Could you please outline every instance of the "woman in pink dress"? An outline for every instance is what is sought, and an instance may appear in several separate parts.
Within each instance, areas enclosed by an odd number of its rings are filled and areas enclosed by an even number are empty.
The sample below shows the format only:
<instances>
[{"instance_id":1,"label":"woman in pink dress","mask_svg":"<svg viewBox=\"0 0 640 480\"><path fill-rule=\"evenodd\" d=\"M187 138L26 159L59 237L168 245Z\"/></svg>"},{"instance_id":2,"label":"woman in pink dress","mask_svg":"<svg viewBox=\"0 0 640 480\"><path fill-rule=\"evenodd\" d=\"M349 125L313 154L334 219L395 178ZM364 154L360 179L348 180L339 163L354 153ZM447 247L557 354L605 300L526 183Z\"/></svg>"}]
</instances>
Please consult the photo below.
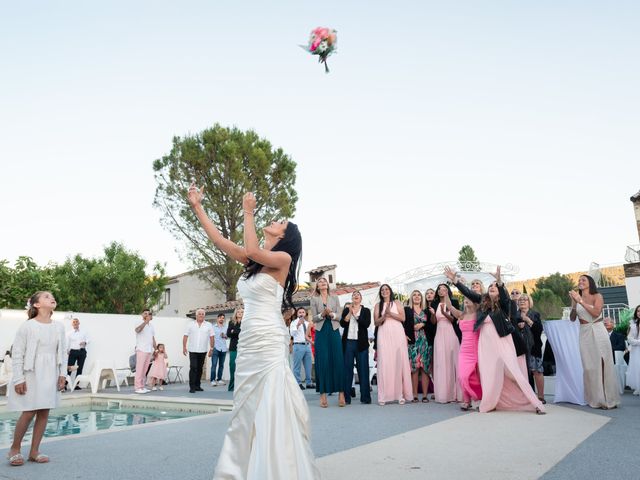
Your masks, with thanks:
<instances>
[{"instance_id":1,"label":"woman in pink dress","mask_svg":"<svg viewBox=\"0 0 640 480\"><path fill-rule=\"evenodd\" d=\"M412 391L411 374L408 353L408 344L403 325L405 319L404 308L394 295L389 285L384 284L380 287L379 294L380 301L374 306L374 322L377 328L377 375L378 401L381 406L390 401L397 401L402 405L408 399L412 399Z\"/></svg>"},{"instance_id":2,"label":"woman in pink dress","mask_svg":"<svg viewBox=\"0 0 640 480\"><path fill-rule=\"evenodd\" d=\"M500 277L500 266L494 275L496 281L489 286L487 294L481 295L471 290L459 281L454 284L462 294L474 303L479 304L476 323L473 330L480 331L478 346L478 362L482 392L482 399L479 408L480 412L489 412L493 410L503 410L534 411L539 414L545 414L543 405L529 385L527 376L522 371L517 359L513 335L518 335L509 318L510 301ZM444 273L454 282L456 274L447 268Z\"/></svg>"},{"instance_id":3,"label":"woman in pink dress","mask_svg":"<svg viewBox=\"0 0 640 480\"><path fill-rule=\"evenodd\" d=\"M451 300L452 294L447 284L439 284L436 290L436 297L432 304L432 308L435 312L437 327L434 342L433 367L434 387L435 402L442 403L456 402L462 400L462 393L457 380L458 359L460 344L454 328L455 320L446 308L446 297L454 307L459 308L457 300Z\"/></svg>"},{"instance_id":4,"label":"woman in pink dress","mask_svg":"<svg viewBox=\"0 0 640 480\"><path fill-rule=\"evenodd\" d=\"M478 369L478 351L479 331L474 331L474 326L477 319L477 311L478 305L465 298L463 304L465 310L461 311L453 307L446 296L447 307L459 321L460 329L462 333L462 341L460 347L458 361L458 381L462 390L463 402L461 409L465 411L469 410L472 401L479 401L482 397L482 391Z\"/></svg>"}]
</instances>

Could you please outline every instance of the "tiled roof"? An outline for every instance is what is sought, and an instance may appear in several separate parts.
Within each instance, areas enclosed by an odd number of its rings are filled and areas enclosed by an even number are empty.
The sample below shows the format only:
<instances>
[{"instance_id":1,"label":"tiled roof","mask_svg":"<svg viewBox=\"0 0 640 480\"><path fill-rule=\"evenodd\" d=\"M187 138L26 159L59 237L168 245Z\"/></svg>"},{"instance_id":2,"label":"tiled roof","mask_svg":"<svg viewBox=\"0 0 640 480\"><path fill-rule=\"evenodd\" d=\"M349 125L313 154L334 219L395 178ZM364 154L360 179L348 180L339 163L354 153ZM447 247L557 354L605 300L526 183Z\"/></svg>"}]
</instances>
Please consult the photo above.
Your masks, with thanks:
<instances>
[{"instance_id":1,"label":"tiled roof","mask_svg":"<svg viewBox=\"0 0 640 480\"><path fill-rule=\"evenodd\" d=\"M377 288L380 286L380 282L365 282L367 283L343 285L337 287L331 292L337 295L342 295L347 293L351 293L357 290L366 290L372 288Z\"/></svg>"},{"instance_id":2,"label":"tiled roof","mask_svg":"<svg viewBox=\"0 0 640 480\"><path fill-rule=\"evenodd\" d=\"M338 265L326 265L324 266L320 266L304 273L312 274L321 273L331 270L335 269Z\"/></svg>"},{"instance_id":3,"label":"tiled roof","mask_svg":"<svg viewBox=\"0 0 640 480\"><path fill-rule=\"evenodd\" d=\"M633 202L635 202L640 200L640 191L639 191L629 199Z\"/></svg>"}]
</instances>

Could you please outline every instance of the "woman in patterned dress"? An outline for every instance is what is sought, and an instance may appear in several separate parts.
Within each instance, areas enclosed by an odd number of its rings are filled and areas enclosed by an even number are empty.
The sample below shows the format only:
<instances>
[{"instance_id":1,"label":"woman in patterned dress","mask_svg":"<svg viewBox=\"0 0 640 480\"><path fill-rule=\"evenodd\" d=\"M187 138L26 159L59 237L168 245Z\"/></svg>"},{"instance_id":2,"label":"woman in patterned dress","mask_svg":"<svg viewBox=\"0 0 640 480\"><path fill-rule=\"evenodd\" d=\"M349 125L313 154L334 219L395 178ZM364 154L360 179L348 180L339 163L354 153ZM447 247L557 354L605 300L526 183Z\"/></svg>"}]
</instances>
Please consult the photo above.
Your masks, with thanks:
<instances>
[{"instance_id":1,"label":"woman in patterned dress","mask_svg":"<svg viewBox=\"0 0 640 480\"><path fill-rule=\"evenodd\" d=\"M427 373L429 369L431 358L431 348L428 343L425 332L425 328L427 320L427 315L424 308L424 300L421 292L415 289L410 296L410 305L413 311L415 336L415 343L409 345L408 349L411 371L413 394L413 403L418 403L418 385L421 381L422 397L422 402L428 403L427 393L430 379Z\"/></svg>"}]
</instances>

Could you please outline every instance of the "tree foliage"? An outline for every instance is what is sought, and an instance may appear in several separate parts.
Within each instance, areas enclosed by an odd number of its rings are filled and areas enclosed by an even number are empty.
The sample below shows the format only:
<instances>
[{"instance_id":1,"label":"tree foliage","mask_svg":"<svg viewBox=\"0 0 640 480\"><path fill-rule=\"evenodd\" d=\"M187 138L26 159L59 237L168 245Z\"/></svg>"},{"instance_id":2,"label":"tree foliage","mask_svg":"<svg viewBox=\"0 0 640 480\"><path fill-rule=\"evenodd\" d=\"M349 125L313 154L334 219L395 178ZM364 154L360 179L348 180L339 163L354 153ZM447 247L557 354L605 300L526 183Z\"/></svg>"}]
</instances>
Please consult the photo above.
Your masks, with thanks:
<instances>
[{"instance_id":1,"label":"tree foliage","mask_svg":"<svg viewBox=\"0 0 640 480\"><path fill-rule=\"evenodd\" d=\"M50 266L44 267L39 267L31 257L25 256L21 256L16 261L13 267L9 266L8 261L4 260L0 261L0 308L5 308L20 309L24 308L28 300L34 292L42 290L55 291L56 287L56 281Z\"/></svg>"},{"instance_id":2,"label":"tree foliage","mask_svg":"<svg viewBox=\"0 0 640 480\"><path fill-rule=\"evenodd\" d=\"M542 289L547 289L553 292L561 301L561 305L566 306L570 304L569 290L573 290L577 287L571 279L571 278L558 272L557 272L549 276L539 279L536 283L536 291Z\"/></svg>"},{"instance_id":3,"label":"tree foliage","mask_svg":"<svg viewBox=\"0 0 640 480\"><path fill-rule=\"evenodd\" d=\"M159 303L168 279L163 266L157 263L153 266L151 277L146 274L147 262L135 252L128 251L121 243L113 242L104 248L104 256L96 258L86 258L80 255L68 258L63 264L55 267L54 273L57 284L56 294L59 302L58 308L62 310L84 312L130 314L140 313L145 307L153 307Z\"/></svg>"},{"instance_id":4,"label":"tree foliage","mask_svg":"<svg viewBox=\"0 0 640 480\"><path fill-rule=\"evenodd\" d=\"M480 265L478 260L473 249L470 245L465 245L459 250L458 263L458 267L460 271L480 271Z\"/></svg>"},{"instance_id":5,"label":"tree foliage","mask_svg":"<svg viewBox=\"0 0 640 480\"><path fill-rule=\"evenodd\" d=\"M152 277L146 274L147 262L135 252L128 251L122 244L114 242L104 248L104 256L97 258L86 258L80 255L68 258L63 264L40 267L30 257L20 257L11 268L6 260L0 261L0 308L25 308L26 301L33 293L40 290L52 291L58 302L58 310L93 313L111 313L130 314L139 313L147 306L151 307L159 303L167 282L163 266L159 264L154 265Z\"/></svg>"},{"instance_id":6,"label":"tree foliage","mask_svg":"<svg viewBox=\"0 0 640 480\"><path fill-rule=\"evenodd\" d=\"M297 194L294 187L296 178L295 171L296 163L280 148L274 149L268 140L259 137L254 131L242 131L236 128L226 128L217 124L196 135L174 137L171 151L153 164L156 187L154 205L163 212L161 224L183 243L182 252L196 269L200 269L200 276L212 285L225 293L227 300L235 299L237 282L243 267L212 245L187 202L186 193L191 182L204 187L203 207L223 235L237 243L241 243L243 236L242 196L248 191L254 192L257 200L256 224L260 225L272 220L291 217L295 212Z\"/></svg>"},{"instance_id":7,"label":"tree foliage","mask_svg":"<svg viewBox=\"0 0 640 480\"><path fill-rule=\"evenodd\" d=\"M538 288L531 295L534 305L534 309L540 313L543 319L557 319L562 318L563 308L563 303L559 296L551 290L547 288Z\"/></svg>"}]
</instances>

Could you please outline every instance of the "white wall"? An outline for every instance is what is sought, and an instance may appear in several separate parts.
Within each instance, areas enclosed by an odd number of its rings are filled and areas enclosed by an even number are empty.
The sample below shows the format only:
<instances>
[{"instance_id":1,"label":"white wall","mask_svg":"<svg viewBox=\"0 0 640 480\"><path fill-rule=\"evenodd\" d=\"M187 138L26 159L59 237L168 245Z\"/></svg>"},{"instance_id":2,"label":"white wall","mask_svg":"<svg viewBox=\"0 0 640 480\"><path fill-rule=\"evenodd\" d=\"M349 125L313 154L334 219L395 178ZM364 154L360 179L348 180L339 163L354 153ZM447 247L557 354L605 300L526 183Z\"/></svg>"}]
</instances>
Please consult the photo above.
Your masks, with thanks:
<instances>
[{"instance_id":1,"label":"white wall","mask_svg":"<svg viewBox=\"0 0 640 480\"><path fill-rule=\"evenodd\" d=\"M634 308L640 304L640 276L638 277L634 277L626 278L625 281L626 288L628 300L630 308Z\"/></svg>"},{"instance_id":2,"label":"white wall","mask_svg":"<svg viewBox=\"0 0 640 480\"><path fill-rule=\"evenodd\" d=\"M90 336L90 342L87 348L87 358L85 365L84 373L88 373L92 361L99 360L103 362L115 361L116 368L127 368L129 356L133 354L135 345L135 335L134 328L142 322L141 315L94 314L82 313L55 312L53 318L63 323L67 331L72 330L71 323L72 315L80 320L80 328ZM183 365L182 376L188 382L188 369L189 363L188 356L182 356L182 339L186 324L192 319L184 318L155 316L151 322L156 332L156 342L165 344L169 360L169 365ZM0 310L0 352L1 356L11 346L18 328L27 319L25 310ZM225 371L224 378L228 378L228 366L229 360L225 358ZM207 356L206 364L208 373L212 363Z\"/></svg>"}]
</instances>

